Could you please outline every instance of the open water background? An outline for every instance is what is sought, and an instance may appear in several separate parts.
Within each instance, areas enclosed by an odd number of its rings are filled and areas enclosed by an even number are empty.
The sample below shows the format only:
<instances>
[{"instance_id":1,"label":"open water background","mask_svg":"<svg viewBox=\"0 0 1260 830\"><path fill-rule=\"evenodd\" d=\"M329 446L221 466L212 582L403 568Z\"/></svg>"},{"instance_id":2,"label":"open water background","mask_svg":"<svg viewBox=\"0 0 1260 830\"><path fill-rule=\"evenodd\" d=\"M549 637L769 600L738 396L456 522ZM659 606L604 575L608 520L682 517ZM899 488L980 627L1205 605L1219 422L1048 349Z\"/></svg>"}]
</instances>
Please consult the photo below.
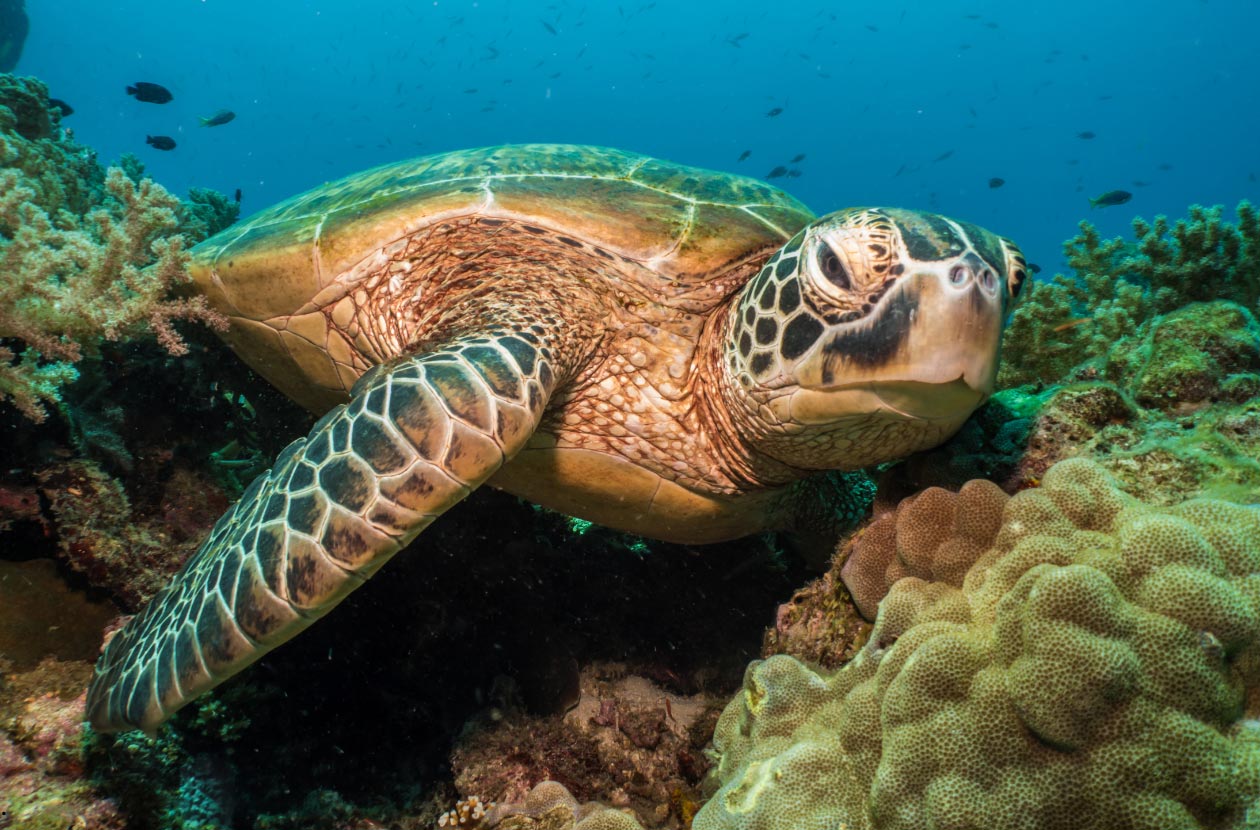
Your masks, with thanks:
<instances>
[{"instance_id":1,"label":"open water background","mask_svg":"<svg viewBox=\"0 0 1260 830\"><path fill-rule=\"evenodd\" d=\"M820 212L866 203L938 210L1013 237L1047 273L1061 266L1061 244L1087 216L1108 235L1124 233L1134 214L1182 216L1188 203L1226 204L1260 196L1260 78L1256 56L1260 3L1255 0L1071 0L1020 2L1005 0L793 0L786 2L640 0L160 0L27 0L32 30L17 72L39 76L77 111L64 123L106 160L134 151L161 183L181 195L192 185L242 191L245 214L330 179L401 158L479 145L537 141L607 144L699 166L763 176L780 165L801 173L773 180ZM176 95L168 105L144 104L124 95L124 86L138 80L162 83ZM1130 204L1091 212L1087 198L1115 188L1133 192ZM179 146L166 154L144 145L147 135L171 135ZM197 118L233 109L235 122L202 129Z\"/></svg>"}]
</instances>

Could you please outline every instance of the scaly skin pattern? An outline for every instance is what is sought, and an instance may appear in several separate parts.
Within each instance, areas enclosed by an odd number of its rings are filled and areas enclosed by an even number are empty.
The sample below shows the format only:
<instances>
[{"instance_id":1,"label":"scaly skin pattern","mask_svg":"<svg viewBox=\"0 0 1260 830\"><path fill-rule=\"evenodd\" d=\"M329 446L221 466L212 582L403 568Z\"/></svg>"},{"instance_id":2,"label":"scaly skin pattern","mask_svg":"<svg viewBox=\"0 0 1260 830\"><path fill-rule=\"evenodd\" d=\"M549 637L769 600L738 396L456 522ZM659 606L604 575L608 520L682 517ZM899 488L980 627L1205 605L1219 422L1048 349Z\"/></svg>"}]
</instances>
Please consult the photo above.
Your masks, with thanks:
<instances>
[{"instance_id":1,"label":"scaly skin pattern","mask_svg":"<svg viewBox=\"0 0 1260 830\"><path fill-rule=\"evenodd\" d=\"M529 286L530 304L519 302L528 282L519 276L496 285L499 302L507 303L493 324L478 324L467 314L463 324L447 323L455 337L451 344L384 363L361 378L351 403L333 408L302 438L281 453L273 469L256 480L170 584L108 644L89 695L88 717L97 729L154 728L178 708L305 629L355 589L439 515L484 482L522 447L536 426L554 389L584 356L583 336L592 337L587 319L573 320L590 309L557 291ZM466 286L449 299L453 309L478 301L477 288ZM558 339L554 333L568 329L579 337Z\"/></svg>"},{"instance_id":2,"label":"scaly skin pattern","mask_svg":"<svg viewBox=\"0 0 1260 830\"><path fill-rule=\"evenodd\" d=\"M484 482L589 520L667 540L707 543L787 525L828 488L809 485L814 471L857 468L933 445L951 435L992 390L1002 323L1026 273L1015 245L979 228L933 215L887 209L848 210L815 220L803 206L765 184L602 149L546 145L467 151L392 165L298 196L206 242L194 252L193 274L204 294L234 322L226 338L243 358L293 398L326 415L245 493L175 579L107 647L88 695L88 714L97 729L155 728L178 708L293 636L334 606L457 501Z\"/></svg>"}]
</instances>

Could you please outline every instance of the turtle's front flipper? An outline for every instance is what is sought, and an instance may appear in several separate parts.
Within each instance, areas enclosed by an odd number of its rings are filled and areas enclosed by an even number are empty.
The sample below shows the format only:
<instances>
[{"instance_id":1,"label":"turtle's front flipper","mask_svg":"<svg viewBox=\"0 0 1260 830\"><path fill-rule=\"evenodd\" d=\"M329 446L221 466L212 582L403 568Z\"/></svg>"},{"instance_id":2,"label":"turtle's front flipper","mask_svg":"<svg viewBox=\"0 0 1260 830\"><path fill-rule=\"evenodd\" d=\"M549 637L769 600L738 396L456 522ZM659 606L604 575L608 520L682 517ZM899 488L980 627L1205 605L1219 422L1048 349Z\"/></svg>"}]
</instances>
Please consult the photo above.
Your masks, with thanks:
<instances>
[{"instance_id":1,"label":"turtle's front flipper","mask_svg":"<svg viewBox=\"0 0 1260 830\"><path fill-rule=\"evenodd\" d=\"M556 380L548 349L536 346L537 336L527 334L476 338L378 367L359 381L350 404L336 407L317 423L307 438L292 443L216 525L205 542L168 586L112 640L99 661L87 700L88 718L97 730L153 729L188 701L243 669L271 649L290 639L332 608L439 515L477 487L523 446L538 422Z\"/></svg>"}]
</instances>

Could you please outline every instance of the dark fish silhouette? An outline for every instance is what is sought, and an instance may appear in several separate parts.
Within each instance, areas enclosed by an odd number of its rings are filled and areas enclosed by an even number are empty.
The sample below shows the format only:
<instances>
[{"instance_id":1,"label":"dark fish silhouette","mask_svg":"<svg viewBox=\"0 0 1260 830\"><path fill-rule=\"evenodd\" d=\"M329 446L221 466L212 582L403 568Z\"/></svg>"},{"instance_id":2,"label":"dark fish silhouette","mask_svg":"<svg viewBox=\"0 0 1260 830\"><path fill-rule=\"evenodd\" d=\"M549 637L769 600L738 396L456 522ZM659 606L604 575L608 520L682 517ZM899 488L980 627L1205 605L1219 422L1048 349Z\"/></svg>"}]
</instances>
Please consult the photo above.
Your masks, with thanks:
<instances>
[{"instance_id":1,"label":"dark fish silhouette","mask_svg":"<svg viewBox=\"0 0 1260 830\"><path fill-rule=\"evenodd\" d=\"M796 155L791 159L789 163L795 164L801 162L806 159L806 154L801 153Z\"/></svg>"},{"instance_id":2,"label":"dark fish silhouette","mask_svg":"<svg viewBox=\"0 0 1260 830\"><path fill-rule=\"evenodd\" d=\"M788 169L784 166L777 166L770 171L766 176L767 179L772 179L782 177L788 174Z\"/></svg>"},{"instance_id":3,"label":"dark fish silhouette","mask_svg":"<svg viewBox=\"0 0 1260 830\"><path fill-rule=\"evenodd\" d=\"M552 35L558 35L557 30L551 24L544 20L540 20L541 25Z\"/></svg>"},{"instance_id":4,"label":"dark fish silhouette","mask_svg":"<svg viewBox=\"0 0 1260 830\"><path fill-rule=\"evenodd\" d=\"M175 149L176 143L171 137L162 135L154 136L150 135L146 137L146 144L153 147L158 150L167 151Z\"/></svg>"},{"instance_id":5,"label":"dark fish silhouette","mask_svg":"<svg viewBox=\"0 0 1260 830\"><path fill-rule=\"evenodd\" d=\"M1029 263L1029 270L1034 274L1039 274L1042 270L1041 266L1035 263Z\"/></svg>"},{"instance_id":6,"label":"dark fish silhouette","mask_svg":"<svg viewBox=\"0 0 1260 830\"><path fill-rule=\"evenodd\" d=\"M798 178L802 175L802 171L796 168L792 168L787 171L786 175L790 178Z\"/></svg>"},{"instance_id":7,"label":"dark fish silhouette","mask_svg":"<svg viewBox=\"0 0 1260 830\"><path fill-rule=\"evenodd\" d=\"M988 187L991 189L996 189L1001 187L1005 184L1005 180L999 177L991 177L988 182Z\"/></svg>"},{"instance_id":8,"label":"dark fish silhouette","mask_svg":"<svg viewBox=\"0 0 1260 830\"><path fill-rule=\"evenodd\" d=\"M766 117L775 117L780 115L783 111L783 107L774 107L766 113Z\"/></svg>"},{"instance_id":9,"label":"dark fish silhouette","mask_svg":"<svg viewBox=\"0 0 1260 830\"><path fill-rule=\"evenodd\" d=\"M157 104L164 104L173 100L173 95L169 90L158 84L146 82L136 82L135 84L126 87L127 94L135 97L138 101Z\"/></svg>"},{"instance_id":10,"label":"dark fish silhouette","mask_svg":"<svg viewBox=\"0 0 1260 830\"><path fill-rule=\"evenodd\" d=\"M240 188L236 188L234 194L234 201L239 204L241 201L242 196L242 192Z\"/></svg>"},{"instance_id":11,"label":"dark fish silhouette","mask_svg":"<svg viewBox=\"0 0 1260 830\"><path fill-rule=\"evenodd\" d=\"M1132 195L1130 192L1122 190L1113 190L1104 193L1097 197L1090 199L1091 208L1114 206L1122 205L1130 201Z\"/></svg>"},{"instance_id":12,"label":"dark fish silhouette","mask_svg":"<svg viewBox=\"0 0 1260 830\"><path fill-rule=\"evenodd\" d=\"M63 118L74 113L74 109L64 100L56 98L50 98L49 101L50 108L58 111Z\"/></svg>"},{"instance_id":13,"label":"dark fish silhouette","mask_svg":"<svg viewBox=\"0 0 1260 830\"><path fill-rule=\"evenodd\" d=\"M1089 131L1082 131L1077 134L1078 138L1086 140L1090 140L1096 138L1096 133Z\"/></svg>"},{"instance_id":14,"label":"dark fish silhouette","mask_svg":"<svg viewBox=\"0 0 1260 830\"><path fill-rule=\"evenodd\" d=\"M868 24L864 27L872 32L878 32L879 30L876 26Z\"/></svg>"},{"instance_id":15,"label":"dark fish silhouette","mask_svg":"<svg viewBox=\"0 0 1260 830\"><path fill-rule=\"evenodd\" d=\"M952 156L955 152L952 148L942 153L932 160L935 162L940 162L946 160Z\"/></svg>"},{"instance_id":16,"label":"dark fish silhouette","mask_svg":"<svg viewBox=\"0 0 1260 830\"><path fill-rule=\"evenodd\" d=\"M220 110L213 115L207 118L200 118L201 126L206 127L211 127L223 125L229 123L236 117L234 112L226 110Z\"/></svg>"},{"instance_id":17,"label":"dark fish silhouette","mask_svg":"<svg viewBox=\"0 0 1260 830\"><path fill-rule=\"evenodd\" d=\"M737 160L739 162L746 160L751 154L751 150L744 150L740 155Z\"/></svg>"}]
</instances>

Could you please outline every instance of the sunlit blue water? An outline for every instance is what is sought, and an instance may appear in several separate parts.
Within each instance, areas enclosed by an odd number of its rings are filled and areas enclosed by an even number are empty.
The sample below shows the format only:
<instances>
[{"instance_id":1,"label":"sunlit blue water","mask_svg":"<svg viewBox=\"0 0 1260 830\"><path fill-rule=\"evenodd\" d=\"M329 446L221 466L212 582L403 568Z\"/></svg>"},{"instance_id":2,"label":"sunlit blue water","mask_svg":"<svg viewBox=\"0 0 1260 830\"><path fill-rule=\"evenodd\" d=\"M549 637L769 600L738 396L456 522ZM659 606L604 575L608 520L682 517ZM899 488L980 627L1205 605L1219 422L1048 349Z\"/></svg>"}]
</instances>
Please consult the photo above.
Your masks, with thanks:
<instances>
[{"instance_id":1,"label":"sunlit blue water","mask_svg":"<svg viewBox=\"0 0 1260 830\"><path fill-rule=\"evenodd\" d=\"M135 151L162 183L179 193L194 185L243 191L246 213L331 178L408 156L486 144L544 141L608 144L692 164L762 176L777 166L797 167L801 176L774 180L820 212L858 203L937 209L1013 237L1048 270L1060 264L1060 244L1087 215L1109 234L1124 232L1133 214L1181 216L1190 202L1227 204L1260 194L1260 90L1254 53L1260 6L1255 0L1067 0L1017 3L986 0L703 2L447 0L28 0L32 31L17 72L39 76L77 110L65 123L107 160ZM163 107L140 103L123 93L136 79L166 84L176 99ZM1115 188L1133 192L1130 204L1091 212L1086 199ZM205 130L197 120L225 107L238 113L233 124ZM179 147L166 154L145 146L146 134L172 135Z\"/></svg>"}]
</instances>

